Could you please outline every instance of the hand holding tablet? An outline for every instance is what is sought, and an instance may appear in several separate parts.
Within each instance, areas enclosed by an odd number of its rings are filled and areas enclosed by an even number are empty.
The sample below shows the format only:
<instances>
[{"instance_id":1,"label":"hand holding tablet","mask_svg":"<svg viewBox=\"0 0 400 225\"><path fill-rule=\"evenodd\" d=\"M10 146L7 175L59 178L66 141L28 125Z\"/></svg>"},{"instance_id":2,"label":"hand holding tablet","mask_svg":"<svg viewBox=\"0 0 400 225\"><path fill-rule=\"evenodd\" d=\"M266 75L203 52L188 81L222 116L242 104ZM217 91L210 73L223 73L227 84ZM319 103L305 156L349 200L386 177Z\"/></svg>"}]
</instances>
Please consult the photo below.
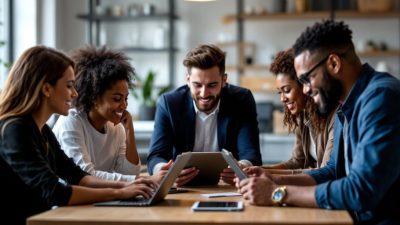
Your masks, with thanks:
<instances>
[{"instance_id":1,"label":"hand holding tablet","mask_svg":"<svg viewBox=\"0 0 400 225\"><path fill-rule=\"evenodd\" d=\"M248 178L247 174L241 169L239 164L233 156L231 152L227 151L226 149L222 149L222 156L223 156L225 160L241 181L242 180Z\"/></svg>"}]
</instances>

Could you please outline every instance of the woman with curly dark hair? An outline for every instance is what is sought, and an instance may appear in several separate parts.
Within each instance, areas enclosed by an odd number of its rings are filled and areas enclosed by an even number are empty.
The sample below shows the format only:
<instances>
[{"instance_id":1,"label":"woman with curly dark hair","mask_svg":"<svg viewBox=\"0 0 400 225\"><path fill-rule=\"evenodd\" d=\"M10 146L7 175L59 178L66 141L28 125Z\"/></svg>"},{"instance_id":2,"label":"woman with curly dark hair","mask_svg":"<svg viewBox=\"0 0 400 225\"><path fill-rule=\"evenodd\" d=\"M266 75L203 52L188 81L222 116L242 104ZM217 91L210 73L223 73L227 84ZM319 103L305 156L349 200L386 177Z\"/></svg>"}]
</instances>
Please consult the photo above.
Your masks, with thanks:
<instances>
[{"instance_id":1,"label":"woman with curly dark hair","mask_svg":"<svg viewBox=\"0 0 400 225\"><path fill-rule=\"evenodd\" d=\"M75 108L71 109L67 117L60 117L54 126L53 130L63 149L83 170L97 177L109 180L122 181L133 181L139 174L141 165L135 141L134 130L131 114L127 111L127 101L132 80L135 74L133 68L124 54L104 47L98 48L90 46L77 49L71 56L75 62L76 88L79 95L72 103ZM157 180L161 179L160 174L155 176Z\"/></svg>"},{"instance_id":2,"label":"woman with curly dark hair","mask_svg":"<svg viewBox=\"0 0 400 225\"><path fill-rule=\"evenodd\" d=\"M0 95L0 173L2 200L3 207L0 211L1 224L18 225L26 224L26 218L58 206L85 204L97 202L131 198L139 195L149 198L157 186L153 179L139 178L133 182L111 181L100 179L90 175L79 168L70 158L65 155L50 128L45 124L52 114L67 115L73 100L77 95L74 85L75 79L74 68L74 62L62 52L45 46L34 46L24 52L13 65Z\"/></svg>"},{"instance_id":3,"label":"woman with curly dark hair","mask_svg":"<svg viewBox=\"0 0 400 225\"><path fill-rule=\"evenodd\" d=\"M326 165L333 147L333 133L334 109L327 117L319 114L317 106L309 96L303 94L302 90L303 86L298 82L294 66L294 57L291 49L278 53L274 61L271 65L270 71L276 76L276 84L281 101L284 105L284 125L288 128L289 132L294 132L296 136L294 149L293 150L292 158L285 162L270 166L265 166L270 172L277 173L301 173L304 169L317 168Z\"/></svg>"}]
</instances>

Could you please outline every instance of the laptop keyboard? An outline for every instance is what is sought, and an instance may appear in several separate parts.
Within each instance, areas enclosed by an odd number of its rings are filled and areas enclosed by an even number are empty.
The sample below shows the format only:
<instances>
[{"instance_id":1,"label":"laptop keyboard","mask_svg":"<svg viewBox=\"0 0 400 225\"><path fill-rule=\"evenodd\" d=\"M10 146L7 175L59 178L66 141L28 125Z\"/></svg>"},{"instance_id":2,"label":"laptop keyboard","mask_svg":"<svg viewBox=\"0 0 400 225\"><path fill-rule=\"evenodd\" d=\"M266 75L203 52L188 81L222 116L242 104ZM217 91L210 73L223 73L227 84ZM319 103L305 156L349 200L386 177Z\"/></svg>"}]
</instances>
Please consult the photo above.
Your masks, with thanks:
<instances>
[{"instance_id":1,"label":"laptop keyboard","mask_svg":"<svg viewBox=\"0 0 400 225\"><path fill-rule=\"evenodd\" d=\"M122 200L121 199L119 205L139 205L137 206L147 205L149 201L149 199L147 199L141 196L136 197Z\"/></svg>"}]
</instances>

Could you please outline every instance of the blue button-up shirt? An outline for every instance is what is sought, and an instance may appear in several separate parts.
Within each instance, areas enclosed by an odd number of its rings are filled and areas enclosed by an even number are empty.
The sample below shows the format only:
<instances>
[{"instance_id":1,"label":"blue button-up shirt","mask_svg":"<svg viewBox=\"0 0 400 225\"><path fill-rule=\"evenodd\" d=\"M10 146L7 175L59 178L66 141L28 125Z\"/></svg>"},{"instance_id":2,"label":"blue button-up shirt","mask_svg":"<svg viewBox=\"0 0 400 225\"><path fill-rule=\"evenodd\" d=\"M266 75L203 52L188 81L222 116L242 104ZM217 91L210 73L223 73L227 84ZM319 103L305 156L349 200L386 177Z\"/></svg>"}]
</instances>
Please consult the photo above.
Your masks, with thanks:
<instances>
[{"instance_id":1,"label":"blue button-up shirt","mask_svg":"<svg viewBox=\"0 0 400 225\"><path fill-rule=\"evenodd\" d=\"M309 173L318 183L315 194L317 203L321 208L334 209L346 209L351 213L356 221L376 223L386 222L391 223L400 223L400 99L400 81L394 77L386 73L377 72L366 63L357 81L352 88L344 103L338 110L340 116L336 115L334 127L334 146L332 154L327 166ZM342 128L347 120L347 138L345 141ZM348 175L345 170L345 156L348 164ZM347 142L347 151L344 150L344 142Z\"/></svg>"}]
</instances>

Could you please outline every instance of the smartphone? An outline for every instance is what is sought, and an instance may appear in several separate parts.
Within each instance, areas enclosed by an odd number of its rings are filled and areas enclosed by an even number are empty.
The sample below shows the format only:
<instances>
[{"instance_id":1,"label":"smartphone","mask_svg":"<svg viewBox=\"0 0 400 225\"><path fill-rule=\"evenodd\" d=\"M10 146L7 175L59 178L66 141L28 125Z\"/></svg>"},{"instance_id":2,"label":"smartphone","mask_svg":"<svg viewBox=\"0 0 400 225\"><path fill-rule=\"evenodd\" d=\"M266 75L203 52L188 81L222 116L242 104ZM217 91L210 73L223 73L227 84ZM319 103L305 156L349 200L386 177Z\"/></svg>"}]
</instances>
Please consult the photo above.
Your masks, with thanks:
<instances>
[{"instance_id":1,"label":"smartphone","mask_svg":"<svg viewBox=\"0 0 400 225\"><path fill-rule=\"evenodd\" d=\"M248 178L247 174L241 169L238 163L234 157L233 157L232 153L226 150L227 149L222 149L222 154L224 158L228 164L235 173L240 180L242 180Z\"/></svg>"},{"instance_id":2,"label":"smartphone","mask_svg":"<svg viewBox=\"0 0 400 225\"><path fill-rule=\"evenodd\" d=\"M188 190L180 188L172 187L171 187L168 193L169 194L171 194L184 193L188 192Z\"/></svg>"},{"instance_id":3,"label":"smartphone","mask_svg":"<svg viewBox=\"0 0 400 225\"><path fill-rule=\"evenodd\" d=\"M243 206L243 202L241 201L198 201L193 204L192 209L194 211L242 211L244 207Z\"/></svg>"}]
</instances>

